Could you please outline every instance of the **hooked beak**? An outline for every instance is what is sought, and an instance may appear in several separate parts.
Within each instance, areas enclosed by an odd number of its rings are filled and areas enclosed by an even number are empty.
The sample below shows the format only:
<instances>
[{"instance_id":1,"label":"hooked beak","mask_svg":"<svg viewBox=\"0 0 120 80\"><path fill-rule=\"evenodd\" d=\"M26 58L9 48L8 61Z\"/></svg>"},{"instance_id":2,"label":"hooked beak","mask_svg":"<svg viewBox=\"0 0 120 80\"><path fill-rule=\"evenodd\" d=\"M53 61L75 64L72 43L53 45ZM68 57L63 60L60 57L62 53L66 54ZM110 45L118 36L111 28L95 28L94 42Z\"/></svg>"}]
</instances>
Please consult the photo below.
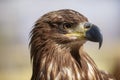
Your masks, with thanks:
<instances>
[{"instance_id":1,"label":"hooked beak","mask_svg":"<svg viewBox=\"0 0 120 80\"><path fill-rule=\"evenodd\" d=\"M99 44L99 48L101 48L103 39L103 37L101 33L99 28L95 25L91 23L87 22L83 22L85 23L80 23L78 26L73 28L74 29L69 29L68 32L70 33L66 34L68 37L76 37L78 39L83 39L95 42L98 42ZM69 32L69 30L70 30L70 31Z\"/></svg>"},{"instance_id":2,"label":"hooked beak","mask_svg":"<svg viewBox=\"0 0 120 80\"><path fill-rule=\"evenodd\" d=\"M87 39L94 42L99 42L99 49L100 49L102 45L103 37L101 33L100 34L100 29L95 25L90 23L86 23L87 25L91 25L89 30L86 31L86 39Z\"/></svg>"}]
</instances>

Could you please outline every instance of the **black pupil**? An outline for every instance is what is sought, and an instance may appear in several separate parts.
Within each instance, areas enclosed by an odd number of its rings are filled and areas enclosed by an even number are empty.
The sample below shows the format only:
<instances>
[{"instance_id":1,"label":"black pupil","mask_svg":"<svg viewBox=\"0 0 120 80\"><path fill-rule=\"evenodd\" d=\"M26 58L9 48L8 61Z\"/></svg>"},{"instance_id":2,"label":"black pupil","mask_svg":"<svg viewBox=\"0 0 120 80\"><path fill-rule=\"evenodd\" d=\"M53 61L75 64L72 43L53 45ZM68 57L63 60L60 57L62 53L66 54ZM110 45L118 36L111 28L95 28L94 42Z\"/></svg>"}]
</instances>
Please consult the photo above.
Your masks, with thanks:
<instances>
[{"instance_id":1,"label":"black pupil","mask_svg":"<svg viewBox=\"0 0 120 80\"><path fill-rule=\"evenodd\" d=\"M71 24L67 23L66 24L65 22L64 27L68 28L71 28Z\"/></svg>"}]
</instances>

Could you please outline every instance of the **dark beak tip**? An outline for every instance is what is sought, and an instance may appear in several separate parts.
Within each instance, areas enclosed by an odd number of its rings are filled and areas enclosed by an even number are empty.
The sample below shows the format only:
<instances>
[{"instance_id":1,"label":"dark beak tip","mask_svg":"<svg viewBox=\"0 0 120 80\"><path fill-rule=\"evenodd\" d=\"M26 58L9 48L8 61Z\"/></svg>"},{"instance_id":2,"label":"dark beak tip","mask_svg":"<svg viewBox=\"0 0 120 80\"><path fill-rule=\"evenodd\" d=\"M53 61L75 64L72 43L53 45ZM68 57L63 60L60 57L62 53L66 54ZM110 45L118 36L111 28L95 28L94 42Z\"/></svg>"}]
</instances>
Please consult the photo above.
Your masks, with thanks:
<instances>
[{"instance_id":1,"label":"dark beak tip","mask_svg":"<svg viewBox=\"0 0 120 80\"><path fill-rule=\"evenodd\" d=\"M99 36L98 43L99 41L99 50L101 48L103 41L103 37L101 33L97 36Z\"/></svg>"},{"instance_id":2,"label":"dark beak tip","mask_svg":"<svg viewBox=\"0 0 120 80\"><path fill-rule=\"evenodd\" d=\"M102 42L99 42L99 50L101 48L102 44Z\"/></svg>"},{"instance_id":3,"label":"dark beak tip","mask_svg":"<svg viewBox=\"0 0 120 80\"><path fill-rule=\"evenodd\" d=\"M101 46L99 43L99 48L100 50Z\"/></svg>"}]
</instances>

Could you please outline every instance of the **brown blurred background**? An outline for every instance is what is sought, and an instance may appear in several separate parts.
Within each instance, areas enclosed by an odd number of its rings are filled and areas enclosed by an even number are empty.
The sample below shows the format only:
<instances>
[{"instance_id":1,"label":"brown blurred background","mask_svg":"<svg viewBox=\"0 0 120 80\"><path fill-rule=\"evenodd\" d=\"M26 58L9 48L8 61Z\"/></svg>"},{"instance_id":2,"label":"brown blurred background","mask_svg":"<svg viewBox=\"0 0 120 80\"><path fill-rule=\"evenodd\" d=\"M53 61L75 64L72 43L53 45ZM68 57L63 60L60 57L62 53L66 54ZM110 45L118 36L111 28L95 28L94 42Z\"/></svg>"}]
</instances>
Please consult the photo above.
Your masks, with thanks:
<instances>
[{"instance_id":1,"label":"brown blurred background","mask_svg":"<svg viewBox=\"0 0 120 80\"><path fill-rule=\"evenodd\" d=\"M98 43L87 42L85 46L85 49L89 54L95 61L98 66L101 70L104 70L109 72L112 73L112 72L117 63L118 64L120 60L120 0L0 0L0 80L30 80L31 74L32 73L31 66L29 48L28 43L29 45L29 33L32 28L33 25L36 20L45 13L50 11L67 8L68 9L73 9L80 12L81 13L88 17L89 21L99 26L104 36L104 40L102 48L99 51L98 47Z\"/></svg>"}]
</instances>

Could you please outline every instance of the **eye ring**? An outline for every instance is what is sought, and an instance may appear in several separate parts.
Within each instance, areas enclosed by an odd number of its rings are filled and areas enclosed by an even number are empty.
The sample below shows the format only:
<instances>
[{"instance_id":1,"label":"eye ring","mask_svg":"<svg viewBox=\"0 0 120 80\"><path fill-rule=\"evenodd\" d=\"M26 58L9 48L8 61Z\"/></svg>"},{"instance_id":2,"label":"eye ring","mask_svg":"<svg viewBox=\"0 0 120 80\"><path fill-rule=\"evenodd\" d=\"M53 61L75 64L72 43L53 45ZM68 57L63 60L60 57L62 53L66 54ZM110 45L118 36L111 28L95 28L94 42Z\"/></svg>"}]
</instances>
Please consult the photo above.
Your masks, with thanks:
<instances>
[{"instance_id":1,"label":"eye ring","mask_svg":"<svg viewBox=\"0 0 120 80\"><path fill-rule=\"evenodd\" d=\"M71 28L73 26L69 23L65 23L63 24L63 28L67 29L65 28Z\"/></svg>"}]
</instances>

